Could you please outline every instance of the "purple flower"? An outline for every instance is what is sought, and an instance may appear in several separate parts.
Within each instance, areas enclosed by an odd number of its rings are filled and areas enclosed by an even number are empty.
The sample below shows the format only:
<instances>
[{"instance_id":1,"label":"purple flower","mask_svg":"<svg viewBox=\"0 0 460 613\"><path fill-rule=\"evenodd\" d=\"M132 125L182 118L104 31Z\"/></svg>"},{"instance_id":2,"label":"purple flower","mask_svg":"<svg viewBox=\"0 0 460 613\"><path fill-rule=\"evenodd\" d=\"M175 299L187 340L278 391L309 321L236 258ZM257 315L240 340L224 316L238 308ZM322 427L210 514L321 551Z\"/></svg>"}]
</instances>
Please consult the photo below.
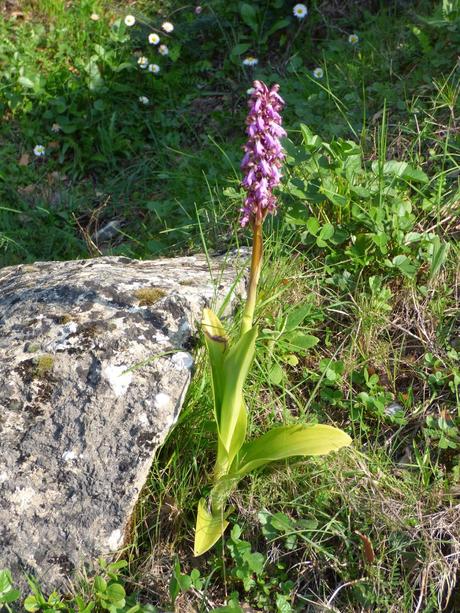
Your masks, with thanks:
<instances>
[{"instance_id":1,"label":"purple flower","mask_svg":"<svg viewBox=\"0 0 460 613\"><path fill-rule=\"evenodd\" d=\"M249 223L262 223L268 213L276 213L276 198L271 191L279 184L281 177L280 169L284 158L282 147L279 139L287 134L281 126L282 121L280 113L284 105L284 100L278 95L279 85L274 85L270 90L265 83L255 80L249 102L249 113L246 121L247 127L248 140L244 148L245 153L241 164L241 168L245 174L242 184L247 193L241 212L242 213L240 222L243 227Z\"/></svg>"}]
</instances>

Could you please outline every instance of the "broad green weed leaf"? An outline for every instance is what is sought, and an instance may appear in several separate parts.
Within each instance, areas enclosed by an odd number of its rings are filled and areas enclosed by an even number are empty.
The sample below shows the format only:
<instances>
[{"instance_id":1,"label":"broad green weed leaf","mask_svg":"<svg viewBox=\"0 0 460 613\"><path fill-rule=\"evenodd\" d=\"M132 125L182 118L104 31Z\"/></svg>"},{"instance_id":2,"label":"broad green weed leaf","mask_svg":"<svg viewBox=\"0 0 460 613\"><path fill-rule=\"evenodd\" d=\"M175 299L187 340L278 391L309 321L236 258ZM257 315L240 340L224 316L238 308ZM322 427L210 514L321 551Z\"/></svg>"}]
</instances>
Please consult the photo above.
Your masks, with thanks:
<instances>
[{"instance_id":1,"label":"broad green weed leaf","mask_svg":"<svg viewBox=\"0 0 460 613\"><path fill-rule=\"evenodd\" d=\"M286 18L275 22L275 24L263 35L262 39L262 43L265 43L270 37L273 34L277 31L281 29L290 25L290 20Z\"/></svg>"},{"instance_id":2,"label":"broad green weed leaf","mask_svg":"<svg viewBox=\"0 0 460 613\"><path fill-rule=\"evenodd\" d=\"M240 13L243 21L255 32L257 32L258 28L256 16L257 15L257 11L253 4L251 4L240 2Z\"/></svg>"},{"instance_id":3,"label":"broad green weed leaf","mask_svg":"<svg viewBox=\"0 0 460 613\"><path fill-rule=\"evenodd\" d=\"M199 556L207 551L220 539L228 525L226 518L219 513L218 515L213 515L206 509L206 499L200 499L198 506L197 519L195 531L194 554L195 557Z\"/></svg>"},{"instance_id":4,"label":"broad green weed leaf","mask_svg":"<svg viewBox=\"0 0 460 613\"><path fill-rule=\"evenodd\" d=\"M441 242L437 235L432 242L433 249L430 270L430 279L432 279L437 275L444 264L448 255L450 247L450 243Z\"/></svg>"},{"instance_id":5,"label":"broad green weed leaf","mask_svg":"<svg viewBox=\"0 0 460 613\"><path fill-rule=\"evenodd\" d=\"M287 339L290 345L290 350L307 350L315 346L319 342L319 338L312 335L305 334L301 332L295 332L290 334Z\"/></svg>"},{"instance_id":6,"label":"broad green weed leaf","mask_svg":"<svg viewBox=\"0 0 460 613\"><path fill-rule=\"evenodd\" d=\"M270 382L274 384L274 385L278 385L283 381L284 377L284 372L280 365L276 363L271 366L269 373L269 376Z\"/></svg>"},{"instance_id":7,"label":"broad green weed leaf","mask_svg":"<svg viewBox=\"0 0 460 613\"><path fill-rule=\"evenodd\" d=\"M406 162L394 160L391 160L384 163L382 167L382 173L385 175L391 175L409 181L425 183L428 183L429 179L427 175L422 170L412 167ZM379 175L380 165L378 160L372 163L372 171Z\"/></svg>"},{"instance_id":8,"label":"broad green weed leaf","mask_svg":"<svg viewBox=\"0 0 460 613\"><path fill-rule=\"evenodd\" d=\"M351 444L351 438L344 432L331 426L318 424L320 425L294 425L275 428L265 434L243 446L236 471L240 478L246 475L253 470L270 462L295 456L304 455L314 456L323 455Z\"/></svg>"}]
</instances>

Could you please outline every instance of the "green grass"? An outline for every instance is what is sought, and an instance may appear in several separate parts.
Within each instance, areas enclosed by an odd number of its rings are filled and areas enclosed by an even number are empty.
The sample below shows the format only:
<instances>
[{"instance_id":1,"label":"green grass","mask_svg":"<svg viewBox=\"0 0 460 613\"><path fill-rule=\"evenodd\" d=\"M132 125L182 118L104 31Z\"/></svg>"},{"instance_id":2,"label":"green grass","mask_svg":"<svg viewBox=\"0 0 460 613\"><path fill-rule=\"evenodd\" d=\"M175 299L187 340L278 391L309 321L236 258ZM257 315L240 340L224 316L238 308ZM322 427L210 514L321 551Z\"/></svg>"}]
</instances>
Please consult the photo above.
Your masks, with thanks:
<instances>
[{"instance_id":1,"label":"green grass","mask_svg":"<svg viewBox=\"0 0 460 613\"><path fill-rule=\"evenodd\" d=\"M247 244L247 233L236 226L241 203L239 163L244 135L247 90L253 77L280 84L286 102L287 154L278 216L266 224L266 255L257 311L261 333L247 391L251 437L281 423L321 421L343 427L353 438L353 448L326 458L283 464L244 479L231 501L235 508L224 544L197 561L191 556L196 503L207 490L215 446L209 380L202 344L198 348L196 370L180 420L157 456L132 522L131 544L123 554L129 566L112 572L114 584L121 580L134 600L177 611L213 611L227 602L238 612L237 602L265 611L422 612L457 610L460 514L458 496L460 427L459 256L459 175L460 171L458 45L460 41L458 2L309 3L310 15L302 25L293 20L266 34L292 10L277 0L254 2L255 13L218 0L205 4L200 17L177 2L138 2L132 10L139 22L131 30L120 25L127 8L110 0L75 3L64 11L61 2L38 0L20 8L26 15L0 21L0 109L4 116L0 131L0 264L118 254L144 258ZM176 24L158 77L143 73L135 64L140 53L159 59L144 40L166 17ZM103 607L93 579L87 577L75 592ZM250 53L260 58L255 72L242 67L241 58ZM32 148L40 142L48 147L45 159L34 159ZM115 230L103 237L97 232L115 220ZM360 44L352 47L346 38L356 31ZM317 81L311 73L320 65L324 78ZM139 104L140 95L149 96L151 105ZM54 122L62 127L57 134L50 130Z\"/></svg>"}]
</instances>

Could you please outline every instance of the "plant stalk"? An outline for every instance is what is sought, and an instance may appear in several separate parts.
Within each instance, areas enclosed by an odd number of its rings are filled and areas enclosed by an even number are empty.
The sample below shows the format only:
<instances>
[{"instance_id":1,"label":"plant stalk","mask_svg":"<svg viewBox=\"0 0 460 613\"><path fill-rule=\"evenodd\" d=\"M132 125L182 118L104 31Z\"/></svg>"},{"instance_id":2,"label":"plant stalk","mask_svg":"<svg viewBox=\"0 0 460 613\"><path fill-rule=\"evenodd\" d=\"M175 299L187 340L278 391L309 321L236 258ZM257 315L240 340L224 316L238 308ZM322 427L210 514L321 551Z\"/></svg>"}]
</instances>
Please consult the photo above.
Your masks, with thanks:
<instances>
[{"instance_id":1,"label":"plant stalk","mask_svg":"<svg viewBox=\"0 0 460 613\"><path fill-rule=\"evenodd\" d=\"M252 328L257 294L257 288L260 276L262 265L263 250L262 227L262 220L256 220L253 226L253 239L251 265L248 290L246 303L242 319L240 336L242 336Z\"/></svg>"}]
</instances>

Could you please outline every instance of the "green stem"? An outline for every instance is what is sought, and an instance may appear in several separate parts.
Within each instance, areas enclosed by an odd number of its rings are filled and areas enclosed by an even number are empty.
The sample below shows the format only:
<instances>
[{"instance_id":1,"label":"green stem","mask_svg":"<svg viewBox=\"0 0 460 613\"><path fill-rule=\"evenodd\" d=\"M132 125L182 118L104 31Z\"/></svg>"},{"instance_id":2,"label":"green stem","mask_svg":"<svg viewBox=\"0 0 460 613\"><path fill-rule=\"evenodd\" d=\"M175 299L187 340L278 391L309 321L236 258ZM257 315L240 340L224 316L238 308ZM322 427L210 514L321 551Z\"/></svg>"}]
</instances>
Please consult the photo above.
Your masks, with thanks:
<instances>
[{"instance_id":1,"label":"green stem","mask_svg":"<svg viewBox=\"0 0 460 613\"><path fill-rule=\"evenodd\" d=\"M247 298L241 325L241 336L250 330L252 327L257 294L257 287L260 275L262 264L263 247L262 232L262 222L261 221L254 223L253 230L253 240L251 266Z\"/></svg>"}]
</instances>

